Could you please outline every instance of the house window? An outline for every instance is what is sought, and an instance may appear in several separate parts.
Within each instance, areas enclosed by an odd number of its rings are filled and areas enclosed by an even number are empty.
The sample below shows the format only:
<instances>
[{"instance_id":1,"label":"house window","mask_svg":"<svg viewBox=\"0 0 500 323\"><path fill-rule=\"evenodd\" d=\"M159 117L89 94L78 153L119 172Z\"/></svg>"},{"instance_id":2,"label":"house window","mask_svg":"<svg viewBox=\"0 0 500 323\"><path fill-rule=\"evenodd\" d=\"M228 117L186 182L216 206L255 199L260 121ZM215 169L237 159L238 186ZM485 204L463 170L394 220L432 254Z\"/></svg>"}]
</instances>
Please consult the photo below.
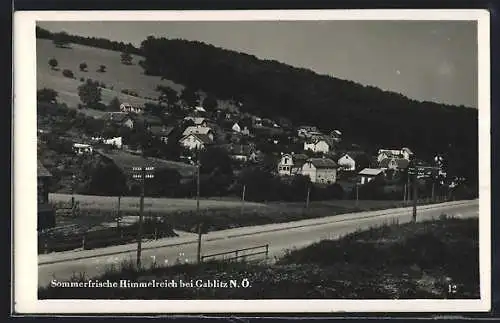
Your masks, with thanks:
<instances>
[{"instance_id":1,"label":"house window","mask_svg":"<svg viewBox=\"0 0 500 323\"><path fill-rule=\"evenodd\" d=\"M284 158L284 163L287 164L288 164L288 158L286 158L288 157Z\"/></svg>"}]
</instances>

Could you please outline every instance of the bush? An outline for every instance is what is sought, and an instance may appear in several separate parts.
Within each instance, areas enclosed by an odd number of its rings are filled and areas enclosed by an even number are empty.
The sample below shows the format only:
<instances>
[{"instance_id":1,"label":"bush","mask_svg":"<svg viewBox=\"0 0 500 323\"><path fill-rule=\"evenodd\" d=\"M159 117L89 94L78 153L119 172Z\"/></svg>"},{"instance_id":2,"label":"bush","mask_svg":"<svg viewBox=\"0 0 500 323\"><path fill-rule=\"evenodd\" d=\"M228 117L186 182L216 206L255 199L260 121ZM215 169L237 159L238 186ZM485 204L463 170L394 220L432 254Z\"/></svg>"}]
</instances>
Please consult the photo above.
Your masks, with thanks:
<instances>
[{"instance_id":1,"label":"bush","mask_svg":"<svg viewBox=\"0 0 500 323\"><path fill-rule=\"evenodd\" d=\"M79 67L81 72L82 70L83 72L87 71L87 67L88 67L86 63L87 62L84 62L80 63Z\"/></svg>"},{"instance_id":2,"label":"bush","mask_svg":"<svg viewBox=\"0 0 500 323\"><path fill-rule=\"evenodd\" d=\"M68 78L74 78L74 75L72 71L68 69L66 69L62 71L63 76L64 76Z\"/></svg>"},{"instance_id":3,"label":"bush","mask_svg":"<svg viewBox=\"0 0 500 323\"><path fill-rule=\"evenodd\" d=\"M37 99L39 102L50 103L56 103L57 98L58 94L55 90L47 88L40 89L42 90L37 91Z\"/></svg>"},{"instance_id":4,"label":"bush","mask_svg":"<svg viewBox=\"0 0 500 323\"><path fill-rule=\"evenodd\" d=\"M81 77L80 80L80 82L85 82L85 78Z\"/></svg>"}]
</instances>

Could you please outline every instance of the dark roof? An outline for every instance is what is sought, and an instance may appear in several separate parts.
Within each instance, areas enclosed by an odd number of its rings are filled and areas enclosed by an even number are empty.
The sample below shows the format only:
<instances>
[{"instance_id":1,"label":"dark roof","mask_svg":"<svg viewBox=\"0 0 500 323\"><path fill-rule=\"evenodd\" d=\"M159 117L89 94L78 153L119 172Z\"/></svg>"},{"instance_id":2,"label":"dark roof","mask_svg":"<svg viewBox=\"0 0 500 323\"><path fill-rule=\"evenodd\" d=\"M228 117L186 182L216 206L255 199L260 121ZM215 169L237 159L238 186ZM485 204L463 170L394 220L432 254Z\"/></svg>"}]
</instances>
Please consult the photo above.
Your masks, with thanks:
<instances>
[{"instance_id":1,"label":"dark roof","mask_svg":"<svg viewBox=\"0 0 500 323\"><path fill-rule=\"evenodd\" d=\"M43 166L39 160L37 162L37 177L50 177L52 176L50 172Z\"/></svg>"},{"instance_id":2,"label":"dark roof","mask_svg":"<svg viewBox=\"0 0 500 323\"><path fill-rule=\"evenodd\" d=\"M155 135L165 136L169 136L171 134L174 129L174 127L155 126L151 126L149 131Z\"/></svg>"},{"instance_id":3,"label":"dark roof","mask_svg":"<svg viewBox=\"0 0 500 323\"><path fill-rule=\"evenodd\" d=\"M383 168L387 168L388 167L390 162L394 159L397 164L397 168L400 169L405 169L408 167L409 163L410 162L406 159L402 158L384 158L384 159L380 161L379 166Z\"/></svg>"},{"instance_id":4,"label":"dark roof","mask_svg":"<svg viewBox=\"0 0 500 323\"><path fill-rule=\"evenodd\" d=\"M101 150L97 150L98 153L104 157L110 160L127 174L133 173L133 167L137 167L148 166L155 167L155 169L173 169L178 171L181 176L186 177L193 176L195 170L194 166L179 162L166 160L150 157L144 157L137 155L132 154L122 151L114 151L105 153Z\"/></svg>"},{"instance_id":5,"label":"dark roof","mask_svg":"<svg viewBox=\"0 0 500 323\"><path fill-rule=\"evenodd\" d=\"M332 160L328 158L311 158L306 161L310 163L311 163L317 168L336 168L337 166L337 164Z\"/></svg>"},{"instance_id":6,"label":"dark roof","mask_svg":"<svg viewBox=\"0 0 500 323\"><path fill-rule=\"evenodd\" d=\"M191 134L184 136L181 140L190 136L193 136L199 140L204 144L211 144L212 142L212 141L209 135L205 134L201 134L191 133Z\"/></svg>"}]
</instances>

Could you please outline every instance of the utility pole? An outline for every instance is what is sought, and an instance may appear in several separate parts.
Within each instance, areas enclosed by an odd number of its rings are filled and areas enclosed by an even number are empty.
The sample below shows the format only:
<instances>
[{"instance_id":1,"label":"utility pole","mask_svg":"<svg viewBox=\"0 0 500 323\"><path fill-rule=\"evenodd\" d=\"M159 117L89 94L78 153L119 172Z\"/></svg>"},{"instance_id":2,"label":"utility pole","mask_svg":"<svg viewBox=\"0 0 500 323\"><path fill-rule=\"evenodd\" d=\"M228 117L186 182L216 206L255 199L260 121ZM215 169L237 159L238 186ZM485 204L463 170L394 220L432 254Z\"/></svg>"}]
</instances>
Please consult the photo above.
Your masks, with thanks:
<instances>
[{"instance_id":1,"label":"utility pole","mask_svg":"<svg viewBox=\"0 0 500 323\"><path fill-rule=\"evenodd\" d=\"M154 167L149 167L144 166L140 167L133 167L134 172L135 171L139 173L134 173L133 178L140 180L141 191L140 196L140 204L139 225L137 235L137 260L136 258L137 265L137 269L141 269L142 237L143 221L144 211L144 203L145 187L145 183L146 179L154 178L153 170L154 172Z\"/></svg>"},{"instance_id":2,"label":"utility pole","mask_svg":"<svg viewBox=\"0 0 500 323\"><path fill-rule=\"evenodd\" d=\"M197 227L198 233L198 237L197 256L197 262L201 264L201 248L202 228L202 224L200 212L200 163L198 160L197 167L197 196L196 211L198 222L198 229Z\"/></svg>"},{"instance_id":3,"label":"utility pole","mask_svg":"<svg viewBox=\"0 0 500 323\"><path fill-rule=\"evenodd\" d=\"M356 197L355 206L358 207L359 201L359 183L356 182Z\"/></svg>"},{"instance_id":4,"label":"utility pole","mask_svg":"<svg viewBox=\"0 0 500 323\"><path fill-rule=\"evenodd\" d=\"M404 187L403 193L403 197L404 205L406 205L406 201L407 189L407 184L405 184Z\"/></svg>"},{"instance_id":5,"label":"utility pole","mask_svg":"<svg viewBox=\"0 0 500 323\"><path fill-rule=\"evenodd\" d=\"M310 196L311 185L309 183L308 187L306 199L306 208L307 210L309 206Z\"/></svg>"},{"instance_id":6,"label":"utility pole","mask_svg":"<svg viewBox=\"0 0 500 323\"><path fill-rule=\"evenodd\" d=\"M74 217L75 217L75 199L74 195L75 187L76 175L74 174L72 174L71 187L71 216Z\"/></svg>"},{"instance_id":7,"label":"utility pole","mask_svg":"<svg viewBox=\"0 0 500 323\"><path fill-rule=\"evenodd\" d=\"M116 217L117 223L117 228L121 227L120 226L121 217L120 216L120 209L121 199L121 195L119 195L118 198L117 213Z\"/></svg>"},{"instance_id":8,"label":"utility pole","mask_svg":"<svg viewBox=\"0 0 500 323\"><path fill-rule=\"evenodd\" d=\"M245 197L246 189L246 185L243 185L242 196L241 214L242 215L243 215L244 209Z\"/></svg>"},{"instance_id":9,"label":"utility pole","mask_svg":"<svg viewBox=\"0 0 500 323\"><path fill-rule=\"evenodd\" d=\"M410 166L408 169L408 178L412 177L413 193L413 212L412 221L416 223L417 211L417 170L413 162L411 162Z\"/></svg>"}]
</instances>

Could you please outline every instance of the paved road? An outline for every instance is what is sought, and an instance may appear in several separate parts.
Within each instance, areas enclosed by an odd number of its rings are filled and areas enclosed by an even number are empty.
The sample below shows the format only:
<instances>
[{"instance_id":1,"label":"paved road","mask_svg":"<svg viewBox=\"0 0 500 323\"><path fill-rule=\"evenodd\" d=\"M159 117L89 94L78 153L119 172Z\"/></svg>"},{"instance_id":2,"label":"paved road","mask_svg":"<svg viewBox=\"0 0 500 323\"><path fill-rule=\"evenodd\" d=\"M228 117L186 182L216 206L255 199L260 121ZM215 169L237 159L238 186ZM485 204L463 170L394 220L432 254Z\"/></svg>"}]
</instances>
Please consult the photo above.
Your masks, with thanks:
<instances>
[{"instance_id":1,"label":"paved road","mask_svg":"<svg viewBox=\"0 0 500 323\"><path fill-rule=\"evenodd\" d=\"M212 241L203 241L202 254L210 254L268 244L271 258L282 255L287 249L304 247L310 244L327 238L334 239L357 230L392 222L397 220L400 224L411 221L412 215L411 207L394 212L389 210L374 212L364 212L360 219L361 214L352 214L342 217L338 216L326 218L331 222L324 221L317 225L304 227L299 227L276 230L233 237L227 237L220 239L212 240L214 235L222 236L223 232L215 232L203 237ZM96 256L77 260L64 260L60 262L39 265L38 286L46 286L52 279L67 280L75 273L85 272L87 278L98 275L112 264L119 264L124 260L135 259L135 251L131 251L113 255L98 256L109 252L110 248L104 248L93 251ZM154 258L158 264L173 264L178 259L182 262L192 262L196 260L197 243L189 243L183 245L154 248L143 251L143 264L147 266L151 264ZM426 210L423 206L418 212L418 220L421 221L439 217L443 212L458 217L477 217L479 213L478 200L458 205L432 206Z\"/></svg>"}]
</instances>

